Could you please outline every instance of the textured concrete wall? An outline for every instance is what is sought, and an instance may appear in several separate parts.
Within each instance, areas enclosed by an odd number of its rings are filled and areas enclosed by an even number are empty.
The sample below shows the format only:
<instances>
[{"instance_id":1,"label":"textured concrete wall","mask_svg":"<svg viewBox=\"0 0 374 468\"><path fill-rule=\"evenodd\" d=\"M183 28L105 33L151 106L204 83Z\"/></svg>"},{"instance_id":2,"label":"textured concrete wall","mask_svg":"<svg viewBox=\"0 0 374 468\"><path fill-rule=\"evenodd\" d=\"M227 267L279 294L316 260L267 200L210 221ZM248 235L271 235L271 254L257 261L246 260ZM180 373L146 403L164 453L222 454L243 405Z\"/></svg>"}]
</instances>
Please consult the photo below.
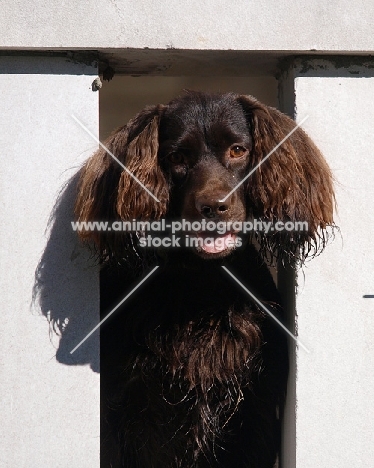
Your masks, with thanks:
<instances>
[{"instance_id":1,"label":"textured concrete wall","mask_svg":"<svg viewBox=\"0 0 374 468\"><path fill-rule=\"evenodd\" d=\"M333 2L300 0L300 2L268 0L261 2L254 0L237 0L233 2L225 0L207 0L203 2L192 0L181 2L170 0L155 2L151 0L111 0L99 3L95 0L54 2L43 0L24 2L20 0L4 0L1 5L2 17L0 24L0 46L6 48L90 48L167 48L233 50L339 51L343 50L366 52L374 49L374 40L372 32L372 19L374 15L374 3L370 0L338 0Z\"/></svg>"},{"instance_id":2,"label":"textured concrete wall","mask_svg":"<svg viewBox=\"0 0 374 468\"><path fill-rule=\"evenodd\" d=\"M70 351L98 321L98 271L89 261L89 254L79 245L70 225L75 186L75 173L88 154L84 151L94 149L96 145L71 117L72 112L97 134L98 128L98 96L89 89L97 69L93 66L50 58L46 60L0 57L0 86L2 93L0 104L0 143L2 154L0 177L1 196L0 213L1 224L0 235L1 268L0 305L1 312L0 369L1 421L0 466L25 468L48 467L99 467L99 359L97 334L72 356ZM64 324L65 331L60 338L49 329L48 318L52 321L56 329Z\"/></svg>"},{"instance_id":3,"label":"textured concrete wall","mask_svg":"<svg viewBox=\"0 0 374 468\"><path fill-rule=\"evenodd\" d=\"M374 450L372 441L374 432L374 381L373 362L374 298L364 298L374 294L372 241L374 236L373 201L374 197L373 134L374 109L372 103L374 92L374 75L371 68L347 67L323 61L309 61L297 64L284 83L289 97L292 83L296 116L299 120L309 115L303 126L323 152L334 172L338 207L335 221L342 231L321 256L308 263L299 277L296 325L300 341L310 349L310 355L299 348L296 354L296 385L291 391L287 416L290 434L286 435L285 466L308 468L329 468L336 466L343 468L368 468L373 466ZM296 449L293 441L292 414L294 410L293 389L296 393Z\"/></svg>"},{"instance_id":4,"label":"textured concrete wall","mask_svg":"<svg viewBox=\"0 0 374 468\"><path fill-rule=\"evenodd\" d=\"M97 334L71 357L70 351L98 320L98 277L96 268L89 265L87 252L79 247L70 228L75 180L70 181L82 161L96 148L96 144L71 118L72 112L96 134L98 130L98 95L89 88L97 70L93 66L60 59L1 58L0 142L3 153L0 216L2 337L1 341L0 384L2 422L0 459L4 466L31 467L98 467L99 420L99 394ZM338 209L337 220L341 233L322 256L307 265L299 278L299 293L297 301L297 323L300 339L312 352L306 355L301 349L296 352L297 374L290 392L284 460L284 468L371 467L374 454L372 449L374 384L372 361L373 300L362 296L374 293L371 275L374 264L370 249L374 233L371 149L374 142L372 130L374 81L369 69L363 70L358 66L346 69L344 64L315 61L298 65L284 82L284 109L301 119L308 113L310 118L303 125L324 153L336 177ZM1 47L179 47L209 49L310 50L373 50L371 28L372 2L359 2L354 5L337 2L330 5L320 2L295 4L267 2L267 9L260 3L238 2L233 14L229 3L215 4L214 23L207 2L181 14L176 3L150 7L145 3L113 2L102 7L88 2L62 5L53 13L50 4L36 2L32 5L9 2L2 5L5 20L0 23ZM61 339L49 334L48 317L57 325L67 323ZM49 230L45 231L55 199L59 199ZM57 194L68 180L60 198Z\"/></svg>"}]
</instances>

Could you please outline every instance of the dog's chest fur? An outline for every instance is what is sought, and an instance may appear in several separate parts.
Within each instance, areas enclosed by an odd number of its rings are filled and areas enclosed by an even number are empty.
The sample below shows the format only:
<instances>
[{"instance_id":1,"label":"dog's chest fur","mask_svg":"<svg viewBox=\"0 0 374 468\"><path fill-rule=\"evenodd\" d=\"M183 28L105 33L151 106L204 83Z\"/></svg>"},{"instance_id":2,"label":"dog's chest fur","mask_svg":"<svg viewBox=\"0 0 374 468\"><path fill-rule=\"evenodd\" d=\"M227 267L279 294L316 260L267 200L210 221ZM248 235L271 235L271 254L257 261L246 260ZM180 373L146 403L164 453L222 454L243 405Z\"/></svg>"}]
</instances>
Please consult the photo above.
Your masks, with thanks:
<instances>
[{"instance_id":1,"label":"dog's chest fur","mask_svg":"<svg viewBox=\"0 0 374 468\"><path fill-rule=\"evenodd\" d=\"M187 460L194 460L192 466L203 466L202 454L209 454L222 437L229 438L233 424L240 427L241 411L244 399L257 392L259 375L273 372L264 361L264 350L271 335L277 332L267 316L252 302L247 294L231 281L218 262L207 262L196 259L185 264L179 258L164 264L141 292L129 300L103 335L105 354L111 361L112 375L104 377L112 393L112 405L120 401L121 409L108 416L117 419L111 426L122 427L121 432L136 452L141 445L139 430L148 441L147 446L152 447L152 443L169 445L169 439L180 442L171 445L181 467L187 466ZM269 271L261 262L254 248L248 247L227 262L230 268L244 276L258 297L266 297L270 307L279 307L279 298ZM283 360L286 347L282 339L277 344L272 336L272 347L279 347L278 351ZM163 430L145 431L144 427L151 427L154 419L165 426ZM102 291L113 299L112 286L106 292L104 280ZM113 286L113 277L106 283Z\"/></svg>"}]
</instances>

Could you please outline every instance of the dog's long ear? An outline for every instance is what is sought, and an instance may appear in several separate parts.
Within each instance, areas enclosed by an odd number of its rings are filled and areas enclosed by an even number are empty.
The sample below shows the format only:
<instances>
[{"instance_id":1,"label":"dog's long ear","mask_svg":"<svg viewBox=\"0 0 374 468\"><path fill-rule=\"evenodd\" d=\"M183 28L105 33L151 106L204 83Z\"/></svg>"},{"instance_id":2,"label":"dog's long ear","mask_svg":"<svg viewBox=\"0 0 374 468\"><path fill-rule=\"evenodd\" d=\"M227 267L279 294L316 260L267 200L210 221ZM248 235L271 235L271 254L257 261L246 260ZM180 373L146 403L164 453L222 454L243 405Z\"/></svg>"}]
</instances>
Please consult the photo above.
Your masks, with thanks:
<instances>
[{"instance_id":1,"label":"dog's long ear","mask_svg":"<svg viewBox=\"0 0 374 468\"><path fill-rule=\"evenodd\" d=\"M142 111L125 126L118 129L104 144L114 157L101 148L87 161L81 171L75 208L76 219L80 222L106 221L110 222L122 220L143 219L156 220L165 215L168 203L168 184L158 164L158 133L159 121L163 106L154 106L146 108ZM109 232L82 230L79 234L82 239L92 239L98 246L101 254L112 256L119 256L127 254L124 250L129 239L129 235L114 234ZM152 193L154 198L145 189Z\"/></svg>"},{"instance_id":2,"label":"dog's long ear","mask_svg":"<svg viewBox=\"0 0 374 468\"><path fill-rule=\"evenodd\" d=\"M259 233L258 238L263 249L268 250L273 256L296 256L303 259L310 254L314 255L324 248L329 236L329 229L333 224L333 211L335 202L331 172L324 158L316 146L301 128L297 128L254 172L248 179L246 188L253 216L274 222L278 221L295 223L306 221L308 228L302 231L295 230L271 233L267 235ZM239 96L238 99L246 114L253 138L253 146L250 170L258 165L296 126L294 121L274 108L269 107L248 96Z\"/></svg>"}]
</instances>

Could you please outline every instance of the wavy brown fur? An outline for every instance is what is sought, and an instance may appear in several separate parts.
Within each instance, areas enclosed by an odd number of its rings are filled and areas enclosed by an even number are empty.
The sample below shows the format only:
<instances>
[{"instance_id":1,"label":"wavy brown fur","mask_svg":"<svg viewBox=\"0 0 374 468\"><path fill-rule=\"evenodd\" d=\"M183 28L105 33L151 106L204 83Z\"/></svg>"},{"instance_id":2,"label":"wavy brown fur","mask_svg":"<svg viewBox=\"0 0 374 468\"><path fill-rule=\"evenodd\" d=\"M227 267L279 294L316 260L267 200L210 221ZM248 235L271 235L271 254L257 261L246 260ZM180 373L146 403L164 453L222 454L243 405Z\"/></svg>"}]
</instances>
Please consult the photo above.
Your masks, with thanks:
<instances>
[{"instance_id":1,"label":"wavy brown fur","mask_svg":"<svg viewBox=\"0 0 374 468\"><path fill-rule=\"evenodd\" d=\"M102 147L87 161L81 172L79 188L75 206L75 213L77 220L81 222L104 221L114 222L123 219L158 219L166 215L169 195L169 189L164 176L157 162L158 142L158 131L159 115L163 106L153 106L145 109L125 126L118 129L104 144L109 151L127 168L129 172L125 171ZM127 252L136 252L136 240L130 235L125 234L121 236L106 232L98 233L81 230L80 237L84 240L93 240L99 248L101 256L104 260L111 258L123 259ZM149 188L159 202L155 201L130 175L130 171L142 184ZM134 255L129 254L129 260L134 261Z\"/></svg>"},{"instance_id":2,"label":"wavy brown fur","mask_svg":"<svg viewBox=\"0 0 374 468\"><path fill-rule=\"evenodd\" d=\"M306 221L310 229L306 232L282 235L278 233L267 237L259 236L260 244L277 256L288 256L303 259L312 253L316 254L326 246L330 231L325 229L333 226L333 211L335 202L331 171L320 151L304 131L299 127L253 174L248 185L248 192L254 216L272 221ZM240 100L252 125L254 140L252 167L260 163L273 148L287 136L295 127L294 121L276 109L264 105L252 97L241 97Z\"/></svg>"}]
</instances>

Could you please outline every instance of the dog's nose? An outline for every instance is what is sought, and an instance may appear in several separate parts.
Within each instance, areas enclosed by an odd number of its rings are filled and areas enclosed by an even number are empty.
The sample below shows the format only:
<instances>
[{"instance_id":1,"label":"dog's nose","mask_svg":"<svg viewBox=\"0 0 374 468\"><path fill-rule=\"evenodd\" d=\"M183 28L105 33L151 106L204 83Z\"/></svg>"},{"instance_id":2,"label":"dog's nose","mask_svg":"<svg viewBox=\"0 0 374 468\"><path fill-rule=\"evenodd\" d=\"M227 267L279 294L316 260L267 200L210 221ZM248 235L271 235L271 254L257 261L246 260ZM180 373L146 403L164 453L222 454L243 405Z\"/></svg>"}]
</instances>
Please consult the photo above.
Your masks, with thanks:
<instances>
[{"instance_id":1,"label":"dog's nose","mask_svg":"<svg viewBox=\"0 0 374 468\"><path fill-rule=\"evenodd\" d=\"M204 199L199 199L201 200L196 200L196 208L205 218L209 219L218 218L226 214L229 209L229 205L227 202L223 202Z\"/></svg>"}]
</instances>

